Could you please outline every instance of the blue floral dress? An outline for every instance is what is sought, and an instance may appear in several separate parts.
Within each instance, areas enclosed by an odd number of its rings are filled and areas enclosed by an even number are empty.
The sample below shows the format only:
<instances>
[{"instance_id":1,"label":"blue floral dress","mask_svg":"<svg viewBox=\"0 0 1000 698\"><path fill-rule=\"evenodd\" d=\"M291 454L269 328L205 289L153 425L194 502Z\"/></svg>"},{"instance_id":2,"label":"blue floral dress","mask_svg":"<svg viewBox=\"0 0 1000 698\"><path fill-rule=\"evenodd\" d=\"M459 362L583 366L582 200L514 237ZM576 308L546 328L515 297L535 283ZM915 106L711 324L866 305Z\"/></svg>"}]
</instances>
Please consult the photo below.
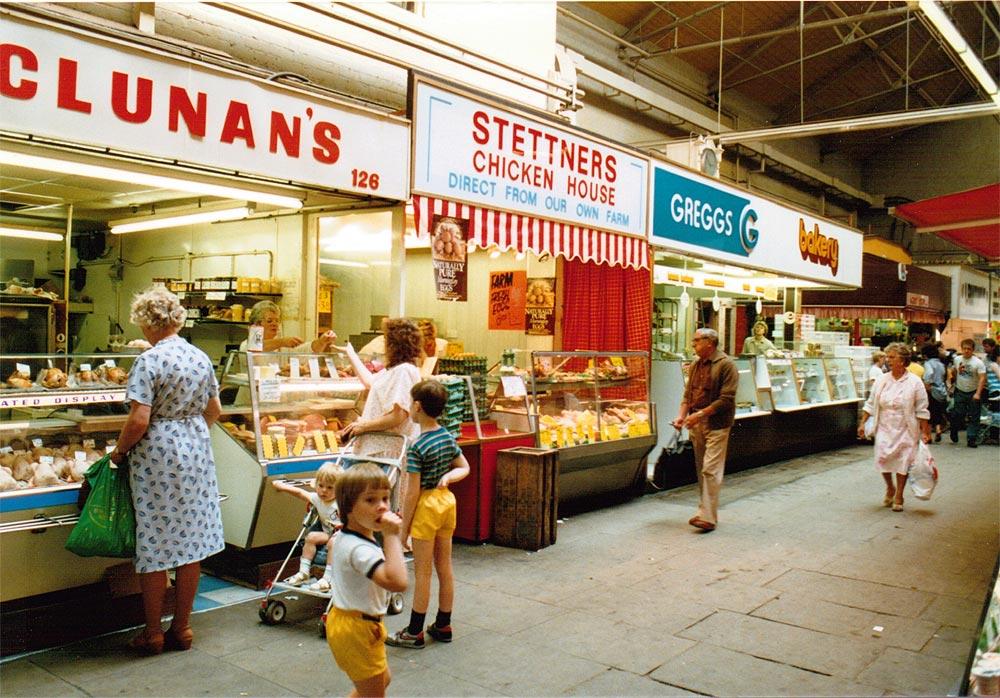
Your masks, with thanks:
<instances>
[{"instance_id":1,"label":"blue floral dress","mask_svg":"<svg viewBox=\"0 0 1000 698\"><path fill-rule=\"evenodd\" d=\"M218 388L210 358L175 334L159 342L136 359L129 374L126 400L151 406L150 423L145 434L129 453L129 472L137 523L135 569L141 573L166 570L203 559L222 550L224 541L218 497L218 488L208 426L202 416L209 400L218 395Z\"/></svg>"}]
</instances>

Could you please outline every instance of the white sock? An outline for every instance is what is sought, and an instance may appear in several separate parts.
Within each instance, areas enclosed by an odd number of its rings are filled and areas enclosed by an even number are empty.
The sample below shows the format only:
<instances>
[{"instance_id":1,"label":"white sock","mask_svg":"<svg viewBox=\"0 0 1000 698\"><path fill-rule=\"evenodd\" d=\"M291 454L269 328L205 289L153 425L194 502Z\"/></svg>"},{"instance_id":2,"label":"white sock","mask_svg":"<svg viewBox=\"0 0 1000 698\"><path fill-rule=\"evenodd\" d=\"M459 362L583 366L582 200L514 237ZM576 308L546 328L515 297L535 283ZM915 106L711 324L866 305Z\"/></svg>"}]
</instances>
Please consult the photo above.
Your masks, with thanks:
<instances>
[{"instance_id":1,"label":"white sock","mask_svg":"<svg viewBox=\"0 0 1000 698\"><path fill-rule=\"evenodd\" d=\"M323 578L332 583L333 570L332 569L332 562L326 565L324 569L324 573Z\"/></svg>"},{"instance_id":2,"label":"white sock","mask_svg":"<svg viewBox=\"0 0 1000 698\"><path fill-rule=\"evenodd\" d=\"M302 557L300 560L300 567L299 572L304 574L308 576L310 572L312 564L312 560Z\"/></svg>"}]
</instances>

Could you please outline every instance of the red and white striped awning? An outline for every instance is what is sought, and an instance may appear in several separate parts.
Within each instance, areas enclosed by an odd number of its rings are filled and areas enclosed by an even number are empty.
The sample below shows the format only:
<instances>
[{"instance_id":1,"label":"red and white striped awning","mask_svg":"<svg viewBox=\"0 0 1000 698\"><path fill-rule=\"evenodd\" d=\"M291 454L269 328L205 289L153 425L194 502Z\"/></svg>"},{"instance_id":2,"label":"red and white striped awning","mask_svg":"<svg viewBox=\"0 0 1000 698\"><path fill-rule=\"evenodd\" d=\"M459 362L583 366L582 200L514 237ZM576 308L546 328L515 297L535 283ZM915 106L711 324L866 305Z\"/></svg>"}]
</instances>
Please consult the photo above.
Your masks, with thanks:
<instances>
[{"instance_id":1,"label":"red and white striped awning","mask_svg":"<svg viewBox=\"0 0 1000 698\"><path fill-rule=\"evenodd\" d=\"M479 247L485 249L495 246L501 250L530 251L539 255L546 253L555 256L614 266L649 269L648 243L644 239L512 213L462 204L443 199L413 195L415 225L418 236L428 237L432 217L436 214L469 220L469 237Z\"/></svg>"}]
</instances>

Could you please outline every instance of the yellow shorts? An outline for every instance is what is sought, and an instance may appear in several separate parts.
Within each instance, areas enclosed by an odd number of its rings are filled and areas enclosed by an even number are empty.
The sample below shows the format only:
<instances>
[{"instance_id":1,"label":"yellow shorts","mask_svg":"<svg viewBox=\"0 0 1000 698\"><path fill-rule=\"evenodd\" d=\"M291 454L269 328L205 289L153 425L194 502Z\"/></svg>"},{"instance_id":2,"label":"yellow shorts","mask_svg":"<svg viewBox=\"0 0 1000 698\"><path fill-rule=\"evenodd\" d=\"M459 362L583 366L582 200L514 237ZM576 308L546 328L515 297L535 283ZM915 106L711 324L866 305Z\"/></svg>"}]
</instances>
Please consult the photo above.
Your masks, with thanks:
<instances>
[{"instance_id":1,"label":"yellow shorts","mask_svg":"<svg viewBox=\"0 0 1000 698\"><path fill-rule=\"evenodd\" d=\"M456 528L457 520L456 498L449 489L440 487L429 490L424 490L420 494L411 525L410 534L413 539L433 541L438 536L451 536Z\"/></svg>"},{"instance_id":2,"label":"yellow shorts","mask_svg":"<svg viewBox=\"0 0 1000 698\"><path fill-rule=\"evenodd\" d=\"M348 676L354 682L365 680L381 674L388 668L384 642L388 633L383 623L362 618L358 611L346 611L332 606L327 616L326 625L327 641L336 663Z\"/></svg>"}]
</instances>

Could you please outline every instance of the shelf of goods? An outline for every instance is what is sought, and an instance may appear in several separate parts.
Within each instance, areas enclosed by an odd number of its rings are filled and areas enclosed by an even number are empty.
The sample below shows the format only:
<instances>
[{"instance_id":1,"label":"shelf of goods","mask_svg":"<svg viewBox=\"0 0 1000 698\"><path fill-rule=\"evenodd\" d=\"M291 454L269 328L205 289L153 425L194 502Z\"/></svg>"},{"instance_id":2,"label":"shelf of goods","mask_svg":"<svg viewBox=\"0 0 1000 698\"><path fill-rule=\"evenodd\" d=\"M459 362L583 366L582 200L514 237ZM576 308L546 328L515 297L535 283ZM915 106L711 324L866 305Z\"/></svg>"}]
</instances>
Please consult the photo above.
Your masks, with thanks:
<instances>
[{"instance_id":1,"label":"shelf of goods","mask_svg":"<svg viewBox=\"0 0 1000 698\"><path fill-rule=\"evenodd\" d=\"M77 499L84 471L112 446L126 418L125 386L135 354L67 355L62 354L0 355L0 492L0 601L6 602L102 582L106 569L122 561L108 558L79 558L63 548L69 533L78 518Z\"/></svg>"},{"instance_id":2,"label":"shelf of goods","mask_svg":"<svg viewBox=\"0 0 1000 698\"><path fill-rule=\"evenodd\" d=\"M336 355L289 353L229 352L220 382L220 389L238 387L233 404L224 404L222 415L211 431L220 491L227 496L221 504L226 543L242 551L293 542L298 533L304 513L301 500L278 492L270 484L276 479L309 481L324 462L341 460L342 448L338 433L361 414L359 400L365 388L343 358Z\"/></svg>"},{"instance_id":3,"label":"shelf of goods","mask_svg":"<svg viewBox=\"0 0 1000 698\"><path fill-rule=\"evenodd\" d=\"M194 290L192 291L179 291L178 295L188 312L186 327L221 325L228 325L244 327L248 326L252 307L260 301L267 300L279 303L282 297L281 293L247 293L230 290Z\"/></svg>"},{"instance_id":4,"label":"shelf of goods","mask_svg":"<svg viewBox=\"0 0 1000 698\"><path fill-rule=\"evenodd\" d=\"M656 443L656 408L649 398L649 355L645 352L576 352L532 352L532 371L512 372L492 379L496 386L493 392L490 415L500 427L535 433L537 447L559 450L559 499L565 501L607 492L641 492L645 485L645 458Z\"/></svg>"}]
</instances>

